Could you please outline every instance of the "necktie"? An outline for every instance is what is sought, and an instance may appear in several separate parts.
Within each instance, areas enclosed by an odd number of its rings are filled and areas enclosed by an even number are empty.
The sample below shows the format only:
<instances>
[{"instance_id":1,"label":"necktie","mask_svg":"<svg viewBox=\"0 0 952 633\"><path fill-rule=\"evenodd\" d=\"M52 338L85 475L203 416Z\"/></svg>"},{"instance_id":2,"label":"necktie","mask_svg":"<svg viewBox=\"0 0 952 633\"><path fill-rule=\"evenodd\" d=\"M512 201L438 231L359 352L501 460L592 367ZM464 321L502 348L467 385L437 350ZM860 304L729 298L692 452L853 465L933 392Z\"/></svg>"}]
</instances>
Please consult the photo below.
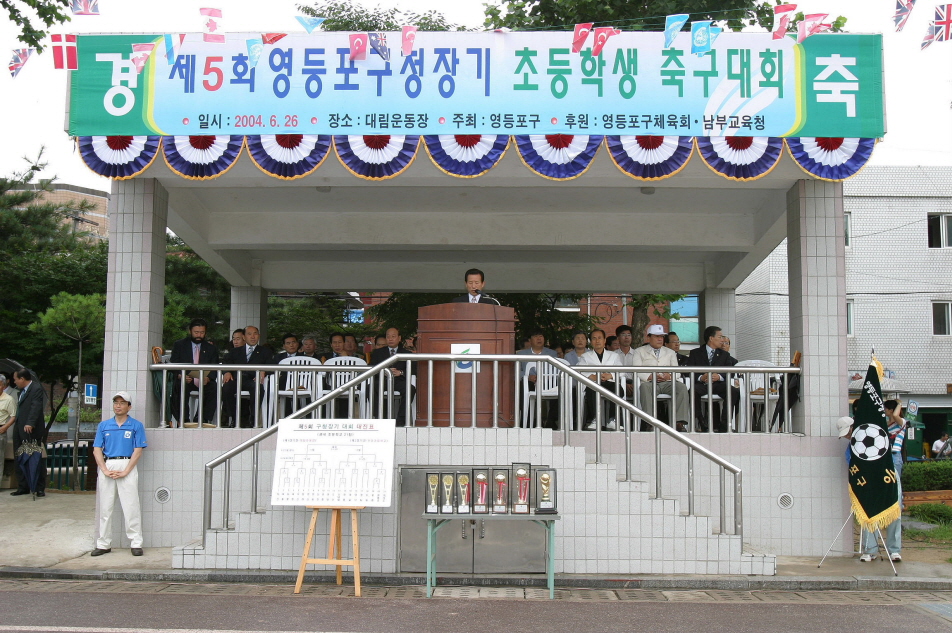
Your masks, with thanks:
<instances>
[{"instance_id":1,"label":"necktie","mask_svg":"<svg viewBox=\"0 0 952 633\"><path fill-rule=\"evenodd\" d=\"M200 346L196 345L193 344L193 364L199 364L200 360Z\"/></svg>"},{"instance_id":2,"label":"necktie","mask_svg":"<svg viewBox=\"0 0 952 633\"><path fill-rule=\"evenodd\" d=\"M471 295L470 303L477 303L477 299L478 295Z\"/></svg>"},{"instance_id":3,"label":"necktie","mask_svg":"<svg viewBox=\"0 0 952 633\"><path fill-rule=\"evenodd\" d=\"M250 362L250 358L253 353L255 348L252 346L247 346L247 353L246 360Z\"/></svg>"},{"instance_id":4,"label":"necktie","mask_svg":"<svg viewBox=\"0 0 952 633\"><path fill-rule=\"evenodd\" d=\"M660 360L660 349L654 349L654 354L658 360L659 358Z\"/></svg>"},{"instance_id":5,"label":"necktie","mask_svg":"<svg viewBox=\"0 0 952 633\"><path fill-rule=\"evenodd\" d=\"M396 354L396 349L394 348L390 348L390 355L393 356Z\"/></svg>"},{"instance_id":6,"label":"necktie","mask_svg":"<svg viewBox=\"0 0 952 633\"><path fill-rule=\"evenodd\" d=\"M712 349L709 353L709 362L712 362L715 351L713 350Z\"/></svg>"}]
</instances>

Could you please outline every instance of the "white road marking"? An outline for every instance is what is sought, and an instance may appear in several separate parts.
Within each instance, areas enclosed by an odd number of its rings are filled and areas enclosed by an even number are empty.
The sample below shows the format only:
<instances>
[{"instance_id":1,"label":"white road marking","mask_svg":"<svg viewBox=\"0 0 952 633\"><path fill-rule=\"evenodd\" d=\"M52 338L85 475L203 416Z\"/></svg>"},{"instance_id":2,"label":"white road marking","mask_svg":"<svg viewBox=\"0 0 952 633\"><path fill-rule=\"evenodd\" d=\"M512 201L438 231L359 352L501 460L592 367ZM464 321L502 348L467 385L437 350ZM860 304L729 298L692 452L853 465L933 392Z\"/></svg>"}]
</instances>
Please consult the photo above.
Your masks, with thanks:
<instances>
[{"instance_id":1,"label":"white road marking","mask_svg":"<svg viewBox=\"0 0 952 633\"><path fill-rule=\"evenodd\" d=\"M59 626L34 626L0 625L0 631L18 632L83 633L328 633L305 630L291 631L261 630L249 630L245 629L239 630L213 629L184 629L130 628L125 627L121 628Z\"/></svg>"}]
</instances>

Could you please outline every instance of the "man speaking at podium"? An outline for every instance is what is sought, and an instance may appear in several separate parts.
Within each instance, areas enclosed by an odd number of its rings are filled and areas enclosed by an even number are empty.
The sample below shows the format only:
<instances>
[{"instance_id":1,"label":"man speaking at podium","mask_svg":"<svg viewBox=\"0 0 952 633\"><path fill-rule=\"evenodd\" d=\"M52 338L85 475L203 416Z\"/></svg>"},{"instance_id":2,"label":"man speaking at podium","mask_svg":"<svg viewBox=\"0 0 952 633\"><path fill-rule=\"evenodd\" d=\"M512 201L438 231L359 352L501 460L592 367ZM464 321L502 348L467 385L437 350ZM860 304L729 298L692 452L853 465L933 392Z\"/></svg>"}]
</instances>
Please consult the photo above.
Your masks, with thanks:
<instances>
[{"instance_id":1,"label":"man speaking at podium","mask_svg":"<svg viewBox=\"0 0 952 633\"><path fill-rule=\"evenodd\" d=\"M455 298L452 302L460 302L479 303L495 305L501 305L498 301L482 292L485 284L485 278L484 274L481 270L473 268L466 271L464 278L467 291L466 295Z\"/></svg>"}]
</instances>

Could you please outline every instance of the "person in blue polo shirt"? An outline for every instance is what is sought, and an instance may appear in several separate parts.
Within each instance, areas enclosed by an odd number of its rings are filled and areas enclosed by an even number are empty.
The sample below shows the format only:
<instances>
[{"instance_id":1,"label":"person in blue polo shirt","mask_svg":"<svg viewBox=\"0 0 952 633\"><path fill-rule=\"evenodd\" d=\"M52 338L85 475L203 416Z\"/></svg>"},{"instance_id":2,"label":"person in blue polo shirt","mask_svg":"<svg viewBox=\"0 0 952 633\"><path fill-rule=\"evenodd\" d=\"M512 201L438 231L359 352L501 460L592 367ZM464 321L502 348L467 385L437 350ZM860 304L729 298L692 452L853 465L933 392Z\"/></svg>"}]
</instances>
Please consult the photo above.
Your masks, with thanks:
<instances>
[{"instance_id":1,"label":"person in blue polo shirt","mask_svg":"<svg viewBox=\"0 0 952 633\"><path fill-rule=\"evenodd\" d=\"M114 417L101 422L98 426L94 442L94 454L99 470L97 484L100 511L99 526L99 536L91 556L99 556L111 552L112 516L117 492L125 519L126 533L131 542L131 552L133 556L143 556L141 521L136 464L147 444L144 427L141 422L127 415L132 406L131 397L128 392L120 391L113 398Z\"/></svg>"}]
</instances>

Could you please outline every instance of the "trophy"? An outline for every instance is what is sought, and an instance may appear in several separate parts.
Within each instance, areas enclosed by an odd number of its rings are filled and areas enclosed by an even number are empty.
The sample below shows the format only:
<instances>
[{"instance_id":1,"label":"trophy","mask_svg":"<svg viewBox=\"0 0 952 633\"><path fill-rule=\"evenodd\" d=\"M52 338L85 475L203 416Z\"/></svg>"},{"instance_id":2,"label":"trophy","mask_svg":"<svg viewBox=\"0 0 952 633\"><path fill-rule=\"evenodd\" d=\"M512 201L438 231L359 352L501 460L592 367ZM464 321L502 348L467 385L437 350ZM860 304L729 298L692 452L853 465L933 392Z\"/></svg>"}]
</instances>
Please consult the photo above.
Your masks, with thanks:
<instances>
[{"instance_id":1,"label":"trophy","mask_svg":"<svg viewBox=\"0 0 952 633\"><path fill-rule=\"evenodd\" d=\"M508 495L509 473L508 469L494 469L493 472L493 513L505 514L508 513Z\"/></svg>"},{"instance_id":2,"label":"trophy","mask_svg":"<svg viewBox=\"0 0 952 633\"><path fill-rule=\"evenodd\" d=\"M438 503L439 491L439 473L427 473L426 477L427 483L425 513L438 513L439 511Z\"/></svg>"},{"instance_id":3,"label":"trophy","mask_svg":"<svg viewBox=\"0 0 952 633\"><path fill-rule=\"evenodd\" d=\"M531 466L527 463L514 463L512 466L512 472L515 480L515 484L512 488L512 512L515 514L527 514L530 512L529 503L530 498Z\"/></svg>"},{"instance_id":4,"label":"trophy","mask_svg":"<svg viewBox=\"0 0 952 633\"><path fill-rule=\"evenodd\" d=\"M476 469L473 471L475 483L475 494L473 500L472 513L489 513L489 508L488 502L489 494L489 487L490 471L487 469Z\"/></svg>"},{"instance_id":5,"label":"trophy","mask_svg":"<svg viewBox=\"0 0 952 633\"><path fill-rule=\"evenodd\" d=\"M457 513L470 513L470 501L471 497L470 484L470 475L467 471L462 473L457 473L457 484L458 488L457 507Z\"/></svg>"},{"instance_id":6,"label":"trophy","mask_svg":"<svg viewBox=\"0 0 952 633\"><path fill-rule=\"evenodd\" d=\"M441 496L442 502L440 512L444 514L453 514L455 511L455 490L456 478L454 473L443 473L441 476Z\"/></svg>"},{"instance_id":7,"label":"trophy","mask_svg":"<svg viewBox=\"0 0 952 633\"><path fill-rule=\"evenodd\" d=\"M536 469L536 491L535 495L536 505L536 514L553 514L557 513L556 500L556 471L553 469Z\"/></svg>"}]
</instances>

